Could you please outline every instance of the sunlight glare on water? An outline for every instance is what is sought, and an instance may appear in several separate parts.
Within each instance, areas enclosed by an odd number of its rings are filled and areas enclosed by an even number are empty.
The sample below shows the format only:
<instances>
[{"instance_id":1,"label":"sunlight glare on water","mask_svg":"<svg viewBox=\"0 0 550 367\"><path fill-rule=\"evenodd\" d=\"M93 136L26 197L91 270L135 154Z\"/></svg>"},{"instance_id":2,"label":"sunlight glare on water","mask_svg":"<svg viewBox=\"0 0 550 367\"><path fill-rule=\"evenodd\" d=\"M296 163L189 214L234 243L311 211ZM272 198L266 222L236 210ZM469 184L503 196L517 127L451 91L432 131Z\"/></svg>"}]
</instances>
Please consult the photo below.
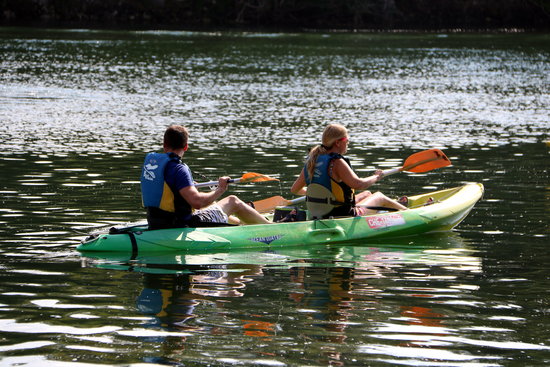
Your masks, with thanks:
<instances>
[{"instance_id":1,"label":"sunlight glare on water","mask_svg":"<svg viewBox=\"0 0 550 367\"><path fill-rule=\"evenodd\" d=\"M518 48L489 51L459 47L436 47L440 39L427 35L423 41L428 47L403 47L407 37L393 36L387 40L373 35L310 37L307 47L297 46L302 41L295 35L270 37L224 34L141 32L123 34L91 33L92 39L77 39L84 34L66 32L57 40L23 39L4 41L3 69L19 71L4 75L0 96L4 103L4 123L0 128L3 138L0 146L5 150L43 151L53 153L72 151L104 151L123 152L137 148L150 149L158 144L154 138L170 123L184 123L192 128L195 142L201 144L240 144L242 135L260 145L311 144L319 125L330 122L344 122L354 134L355 139L370 145L387 147L404 146L412 147L482 145L534 141L548 126L548 55ZM464 42L476 42L464 35ZM119 35L128 39L110 39Z\"/></svg>"}]
</instances>

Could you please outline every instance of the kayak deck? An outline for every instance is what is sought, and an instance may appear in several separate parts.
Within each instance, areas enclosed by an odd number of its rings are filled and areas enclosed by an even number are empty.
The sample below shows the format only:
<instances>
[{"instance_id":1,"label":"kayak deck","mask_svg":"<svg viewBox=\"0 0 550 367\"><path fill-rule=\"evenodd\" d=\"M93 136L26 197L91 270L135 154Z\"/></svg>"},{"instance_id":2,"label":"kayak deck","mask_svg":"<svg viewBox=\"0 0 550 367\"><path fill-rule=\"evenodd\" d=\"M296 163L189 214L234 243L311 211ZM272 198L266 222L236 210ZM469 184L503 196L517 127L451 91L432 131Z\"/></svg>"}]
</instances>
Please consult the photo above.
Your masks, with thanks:
<instances>
[{"instance_id":1,"label":"kayak deck","mask_svg":"<svg viewBox=\"0 0 550 367\"><path fill-rule=\"evenodd\" d=\"M157 252L226 250L267 246L274 247L353 242L363 240L414 235L422 233L451 230L463 220L483 194L483 184L472 183L459 187L412 196L408 198L408 209L396 212L386 212L365 216L252 225L191 228L177 228L158 230L148 230L147 225L139 225L112 230L108 233L92 234L76 248L81 252L97 251L142 253L147 252Z\"/></svg>"}]
</instances>

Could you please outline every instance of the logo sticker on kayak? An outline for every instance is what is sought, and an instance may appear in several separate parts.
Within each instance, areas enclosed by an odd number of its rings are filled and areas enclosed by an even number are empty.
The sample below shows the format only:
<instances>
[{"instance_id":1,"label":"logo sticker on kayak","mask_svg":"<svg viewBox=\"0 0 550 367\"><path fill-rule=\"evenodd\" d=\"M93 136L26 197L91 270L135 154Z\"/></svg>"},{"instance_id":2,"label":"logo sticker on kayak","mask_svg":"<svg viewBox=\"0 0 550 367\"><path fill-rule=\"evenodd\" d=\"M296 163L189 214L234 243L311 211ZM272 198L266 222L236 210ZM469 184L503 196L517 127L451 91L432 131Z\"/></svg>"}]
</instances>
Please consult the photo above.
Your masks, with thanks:
<instances>
[{"instance_id":1,"label":"logo sticker on kayak","mask_svg":"<svg viewBox=\"0 0 550 367\"><path fill-rule=\"evenodd\" d=\"M275 236L257 237L248 239L250 240L250 241L263 243L267 245L271 244L274 241L279 239L283 237L283 235L273 235Z\"/></svg>"},{"instance_id":2,"label":"logo sticker on kayak","mask_svg":"<svg viewBox=\"0 0 550 367\"><path fill-rule=\"evenodd\" d=\"M405 224L405 220L401 213L393 213L392 214L388 214L376 216L370 216L366 218L367 223L371 229L379 229L399 225Z\"/></svg>"}]
</instances>

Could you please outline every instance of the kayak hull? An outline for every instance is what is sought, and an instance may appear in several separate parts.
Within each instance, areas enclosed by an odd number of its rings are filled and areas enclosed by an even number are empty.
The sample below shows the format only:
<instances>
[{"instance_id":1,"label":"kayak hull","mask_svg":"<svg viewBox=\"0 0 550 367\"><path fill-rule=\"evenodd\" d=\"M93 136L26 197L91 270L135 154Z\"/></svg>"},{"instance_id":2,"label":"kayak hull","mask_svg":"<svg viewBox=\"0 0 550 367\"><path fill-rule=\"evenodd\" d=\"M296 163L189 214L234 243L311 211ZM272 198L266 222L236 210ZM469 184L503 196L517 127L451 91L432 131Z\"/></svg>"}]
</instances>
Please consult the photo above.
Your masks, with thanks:
<instances>
[{"instance_id":1,"label":"kayak hull","mask_svg":"<svg viewBox=\"0 0 550 367\"><path fill-rule=\"evenodd\" d=\"M416 235L430 232L449 231L461 222L482 197L484 189L482 184L472 183L463 186L409 197L409 209L403 211L382 213L360 217L353 217L255 225L148 230L146 225L125 228L109 233L103 233L90 236L76 248L81 252L105 252L144 253L160 252L230 250L260 247L279 247L352 242L363 240L378 239ZM434 202L426 205L430 201Z\"/></svg>"}]
</instances>

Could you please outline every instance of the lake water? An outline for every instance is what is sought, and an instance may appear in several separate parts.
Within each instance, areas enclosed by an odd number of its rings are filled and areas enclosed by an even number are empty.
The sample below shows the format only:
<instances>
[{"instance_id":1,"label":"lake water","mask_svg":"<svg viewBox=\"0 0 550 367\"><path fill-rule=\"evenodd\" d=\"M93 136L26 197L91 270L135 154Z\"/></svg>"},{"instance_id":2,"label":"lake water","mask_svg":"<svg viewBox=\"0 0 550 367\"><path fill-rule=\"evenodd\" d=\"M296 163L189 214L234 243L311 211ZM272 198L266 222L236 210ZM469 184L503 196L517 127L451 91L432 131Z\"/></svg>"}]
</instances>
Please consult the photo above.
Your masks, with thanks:
<instances>
[{"instance_id":1,"label":"lake water","mask_svg":"<svg viewBox=\"0 0 550 367\"><path fill-rule=\"evenodd\" d=\"M0 366L206 366L545 366L550 364L550 276L549 272L550 148L543 141L550 139L550 36L543 34L293 34L94 31L1 28L0 43ZM431 147L443 148L454 165L425 174L401 174L386 178L375 187L393 197L482 181L487 193L463 223L453 232L346 246L317 246L222 253L178 254L142 259L83 257L74 249L86 234L99 228L143 219L138 179L145 152L160 150L162 133L168 124L184 123L191 131L191 144L185 158L200 182L251 171L278 176L281 182L231 186L230 192L250 201L276 195L292 198L288 190L299 171L308 147L318 142L323 126L330 121L347 125L350 135L349 157L359 173L400 165L409 154Z\"/></svg>"}]
</instances>

